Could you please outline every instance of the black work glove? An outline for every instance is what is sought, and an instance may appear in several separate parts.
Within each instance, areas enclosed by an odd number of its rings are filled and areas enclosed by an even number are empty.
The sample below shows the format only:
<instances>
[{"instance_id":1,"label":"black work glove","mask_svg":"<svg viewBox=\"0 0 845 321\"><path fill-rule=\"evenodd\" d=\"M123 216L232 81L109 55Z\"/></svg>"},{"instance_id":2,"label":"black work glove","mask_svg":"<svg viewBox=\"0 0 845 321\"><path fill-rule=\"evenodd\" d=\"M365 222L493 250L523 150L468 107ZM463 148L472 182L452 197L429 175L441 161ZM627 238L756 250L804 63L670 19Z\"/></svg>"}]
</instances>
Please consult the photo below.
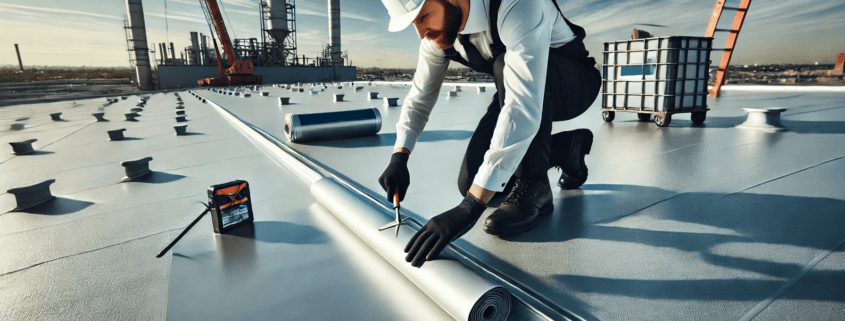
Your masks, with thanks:
<instances>
[{"instance_id":1,"label":"black work glove","mask_svg":"<svg viewBox=\"0 0 845 321\"><path fill-rule=\"evenodd\" d=\"M398 152L392 154L390 162L385 170L379 179L379 183L387 193L387 201L393 203L393 195L398 187L399 191L398 192L399 201L402 201L410 184L410 175L407 166L409 155L405 153Z\"/></svg>"},{"instance_id":2,"label":"black work glove","mask_svg":"<svg viewBox=\"0 0 845 321\"><path fill-rule=\"evenodd\" d=\"M406 246L404 250L407 254L405 261L411 262L412 266L419 267L427 260L429 261L435 259L448 244L463 235L470 230L486 208L486 206L477 201L468 193L462 202L456 207L432 218L424 227L415 233Z\"/></svg>"}]
</instances>

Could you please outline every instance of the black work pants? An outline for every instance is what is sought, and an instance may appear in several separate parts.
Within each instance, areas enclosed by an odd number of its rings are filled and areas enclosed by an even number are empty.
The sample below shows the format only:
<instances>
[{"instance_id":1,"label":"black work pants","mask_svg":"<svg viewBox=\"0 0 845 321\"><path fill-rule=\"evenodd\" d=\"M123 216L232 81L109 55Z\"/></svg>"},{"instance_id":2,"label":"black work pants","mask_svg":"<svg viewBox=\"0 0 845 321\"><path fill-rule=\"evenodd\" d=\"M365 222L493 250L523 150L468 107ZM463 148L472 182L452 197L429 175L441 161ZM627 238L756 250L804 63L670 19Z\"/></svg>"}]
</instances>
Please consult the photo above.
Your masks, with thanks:
<instances>
[{"instance_id":1,"label":"black work pants","mask_svg":"<svg viewBox=\"0 0 845 321\"><path fill-rule=\"evenodd\" d=\"M570 120L580 115L590 107L598 95L601 83L600 72L593 66L594 60L576 60L550 53L548 66L541 122L539 129L513 176L522 179L534 179L545 176L550 166L549 159L552 152L566 152L566 151L550 151L552 122ZM497 57L494 63L494 75L497 91L486 113L481 119L469 142L461 167L458 180L458 185L461 195L465 195L471 186L486 153L489 148L501 109L504 103L505 92L503 80L504 54ZM506 186L505 193L512 187Z\"/></svg>"}]
</instances>

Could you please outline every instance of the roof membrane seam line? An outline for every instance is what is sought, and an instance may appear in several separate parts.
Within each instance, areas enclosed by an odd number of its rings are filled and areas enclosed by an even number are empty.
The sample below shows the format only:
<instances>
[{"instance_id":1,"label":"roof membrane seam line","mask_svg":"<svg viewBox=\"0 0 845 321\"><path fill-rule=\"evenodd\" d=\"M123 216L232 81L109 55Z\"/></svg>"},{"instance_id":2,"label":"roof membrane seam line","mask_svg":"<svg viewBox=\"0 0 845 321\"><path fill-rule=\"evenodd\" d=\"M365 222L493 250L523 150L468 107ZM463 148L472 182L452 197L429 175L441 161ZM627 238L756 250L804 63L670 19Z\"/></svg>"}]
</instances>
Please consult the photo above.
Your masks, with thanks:
<instances>
[{"instance_id":1,"label":"roof membrane seam line","mask_svg":"<svg viewBox=\"0 0 845 321\"><path fill-rule=\"evenodd\" d=\"M191 144L186 144L175 146L165 148L149 152L149 154L156 153L167 150L179 148L196 146L196 145L209 143L227 140L236 139L239 137L230 137L228 138L224 138L206 141L193 143Z\"/></svg>"},{"instance_id":2,"label":"roof membrane seam line","mask_svg":"<svg viewBox=\"0 0 845 321\"><path fill-rule=\"evenodd\" d=\"M72 132L67 135L60 138L39 148L37 151L41 151L45 148L52 144L61 140L85 128L90 125L97 121L93 121L78 129ZM0 162L0 164L2 164L14 158L19 155L13 155L13 156L7 159Z\"/></svg>"},{"instance_id":3,"label":"roof membrane seam line","mask_svg":"<svg viewBox=\"0 0 845 321\"><path fill-rule=\"evenodd\" d=\"M704 143L695 143L697 144L692 144L684 146L678 148L663 152L660 154L667 154L671 153L687 148L695 146L701 145Z\"/></svg>"},{"instance_id":4,"label":"roof membrane seam line","mask_svg":"<svg viewBox=\"0 0 845 321\"><path fill-rule=\"evenodd\" d=\"M839 107L835 107L822 109L809 111L786 114L781 115L784 117L797 115L811 113L819 112L824 111L834 110L838 109L845 108L845 106L841 106Z\"/></svg>"},{"instance_id":5,"label":"roof membrane seam line","mask_svg":"<svg viewBox=\"0 0 845 321\"><path fill-rule=\"evenodd\" d=\"M103 94L82 96L62 97L44 99L26 100L4 103L0 103L0 107L6 107L11 106L31 104L50 103L55 102L70 101L91 99L109 97L127 96L151 94L163 93L167 93L170 91L143 91L139 92L118 93L112 94Z\"/></svg>"},{"instance_id":6,"label":"roof membrane seam line","mask_svg":"<svg viewBox=\"0 0 845 321\"><path fill-rule=\"evenodd\" d=\"M113 183L105 185L92 187L80 190L67 193L64 195L73 195L82 192L90 190L102 188L120 184L122 182L116 182L114 183Z\"/></svg>"},{"instance_id":7,"label":"roof membrane seam line","mask_svg":"<svg viewBox=\"0 0 845 321\"><path fill-rule=\"evenodd\" d=\"M329 171L313 163L306 157L292 148L283 144L276 138L268 133L236 116L230 111L207 98L203 97L222 114L232 118L228 118L238 128L236 121L250 129L280 149L290 158L282 161L296 161L319 176L332 178L346 188L352 191L373 204L389 212L393 209L379 201L373 196L357 188L350 183L334 175ZM463 263L469 266L490 278L507 285L527 297L536 304L544 306L547 310L552 311L567 319L585 320L519 282L508 277L499 271L481 262L475 257L450 243L446 249ZM521 297L513 296L533 312L547 319L552 319ZM410 216L408 220L417 225L418 229L424 225ZM249 136L249 132L244 131L245 135Z\"/></svg>"},{"instance_id":8,"label":"roof membrane seam line","mask_svg":"<svg viewBox=\"0 0 845 321\"><path fill-rule=\"evenodd\" d=\"M60 138L41 147L39 150L43 150L45 148L74 134L86 128L92 124L98 122L96 121L92 121L78 129Z\"/></svg>"},{"instance_id":9,"label":"roof membrane seam line","mask_svg":"<svg viewBox=\"0 0 845 321\"><path fill-rule=\"evenodd\" d=\"M100 163L92 165L78 167L66 169L64 169L60 172L72 171L75 170L88 168L101 166L110 165L114 163L115 162L109 162L105 163Z\"/></svg>"},{"instance_id":10,"label":"roof membrane seam line","mask_svg":"<svg viewBox=\"0 0 845 321\"><path fill-rule=\"evenodd\" d=\"M3 273L0 274L0 277L20 272L34 267L53 262L67 258L97 251L105 249L127 243L151 237L159 235L165 233L176 231L184 229L184 227L179 227L179 228L167 230L132 239L123 241L105 246L99 248L88 250L77 253L64 256L33 264L32 265L15 270Z\"/></svg>"},{"instance_id":11,"label":"roof membrane seam line","mask_svg":"<svg viewBox=\"0 0 845 321\"><path fill-rule=\"evenodd\" d=\"M208 195L205 193L199 193L195 194L161 201L157 202L138 205L103 212L68 221L62 223L49 225L31 229L27 230L19 231L6 234L0 235L0 238L7 236L34 231L57 226L60 226L83 220L117 212L130 210L136 208L146 206L155 205L168 202L175 201L191 197ZM24 212L8 212L0 214L2 216L7 214L18 213L26 213Z\"/></svg>"},{"instance_id":12,"label":"roof membrane seam line","mask_svg":"<svg viewBox=\"0 0 845 321\"><path fill-rule=\"evenodd\" d=\"M732 193L727 194L722 196L722 198L725 197L740 193L747 190L781 179L816 167L832 162L845 158L845 156L842 156L817 164L795 171L763 182Z\"/></svg>"},{"instance_id":13,"label":"roof membrane seam line","mask_svg":"<svg viewBox=\"0 0 845 321\"><path fill-rule=\"evenodd\" d=\"M764 310L768 307L777 299L795 285L819 263L830 255L834 251L843 245L845 245L845 237L843 239L836 241L823 252L818 255L810 262L797 274L790 279L780 288L767 298L760 302L738 321L751 321Z\"/></svg>"},{"instance_id":14,"label":"roof membrane seam line","mask_svg":"<svg viewBox=\"0 0 845 321\"><path fill-rule=\"evenodd\" d=\"M185 169L190 168L198 167L215 164L228 161L244 158L260 155L260 153L254 153L246 155L245 155L238 157L230 158L211 162L207 163L187 166L182 167L165 169L161 169L160 171L173 171Z\"/></svg>"},{"instance_id":15,"label":"roof membrane seam line","mask_svg":"<svg viewBox=\"0 0 845 321\"><path fill-rule=\"evenodd\" d=\"M272 160L284 168L290 170L307 185L309 185L317 180L326 176L308 164L297 158L285 148L283 144L270 135L238 117L228 110L217 104L210 99L203 97L210 104L217 109L220 114L245 136L255 144L258 149L264 152ZM277 155L279 157L273 157L270 153ZM272 144L272 149L266 144Z\"/></svg>"},{"instance_id":16,"label":"roof membrane seam line","mask_svg":"<svg viewBox=\"0 0 845 321\"><path fill-rule=\"evenodd\" d=\"M678 193L666 198L636 210L630 213L619 216L607 218L596 222L593 224L602 224L611 222L631 215L635 214L652 207L662 203L670 200L676 197L687 193L685 192L681 193Z\"/></svg>"}]
</instances>

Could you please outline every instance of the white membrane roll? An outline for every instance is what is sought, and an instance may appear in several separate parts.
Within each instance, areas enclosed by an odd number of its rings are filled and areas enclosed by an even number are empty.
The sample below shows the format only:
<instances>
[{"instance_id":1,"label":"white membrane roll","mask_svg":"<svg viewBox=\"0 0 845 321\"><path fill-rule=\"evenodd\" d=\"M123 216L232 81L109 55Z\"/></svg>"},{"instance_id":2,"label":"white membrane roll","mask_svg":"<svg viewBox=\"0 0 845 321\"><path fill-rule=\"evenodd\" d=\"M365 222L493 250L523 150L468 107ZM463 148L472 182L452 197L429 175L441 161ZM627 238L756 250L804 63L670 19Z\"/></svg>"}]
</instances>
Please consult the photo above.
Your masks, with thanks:
<instances>
[{"instance_id":1,"label":"white membrane roll","mask_svg":"<svg viewBox=\"0 0 845 321\"><path fill-rule=\"evenodd\" d=\"M330 178L321 178L311 185L311 194L355 234L405 276L444 310L457 320L478 321L507 320L511 307L510 293L504 288L483 277L443 252L436 260L425 262L421 268L414 267L405 261L404 247L416 231L407 225L402 225L397 238L393 229L378 231L379 227L390 221L391 216L360 197Z\"/></svg>"}]
</instances>

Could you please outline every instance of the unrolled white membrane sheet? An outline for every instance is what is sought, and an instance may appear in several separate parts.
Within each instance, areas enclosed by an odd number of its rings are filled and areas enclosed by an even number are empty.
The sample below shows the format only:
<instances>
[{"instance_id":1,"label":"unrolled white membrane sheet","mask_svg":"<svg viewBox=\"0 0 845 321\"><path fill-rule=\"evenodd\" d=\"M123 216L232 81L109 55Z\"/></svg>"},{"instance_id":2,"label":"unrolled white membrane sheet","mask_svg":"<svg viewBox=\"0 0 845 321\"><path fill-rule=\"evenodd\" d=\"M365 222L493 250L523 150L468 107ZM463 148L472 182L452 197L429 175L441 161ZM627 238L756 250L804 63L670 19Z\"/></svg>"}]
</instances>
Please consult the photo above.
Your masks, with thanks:
<instances>
[{"instance_id":1,"label":"unrolled white membrane sheet","mask_svg":"<svg viewBox=\"0 0 845 321\"><path fill-rule=\"evenodd\" d=\"M417 230L406 225L402 225L397 238L393 229L378 231L378 228L388 222L391 216L341 185L332 178L321 178L311 185L311 194L355 234L404 275L444 310L457 320L479 321L498 320L506 320L511 310L511 295L506 289L481 276L463 264L443 253L435 260L425 262L421 268L414 267L405 261L404 247Z\"/></svg>"}]
</instances>

